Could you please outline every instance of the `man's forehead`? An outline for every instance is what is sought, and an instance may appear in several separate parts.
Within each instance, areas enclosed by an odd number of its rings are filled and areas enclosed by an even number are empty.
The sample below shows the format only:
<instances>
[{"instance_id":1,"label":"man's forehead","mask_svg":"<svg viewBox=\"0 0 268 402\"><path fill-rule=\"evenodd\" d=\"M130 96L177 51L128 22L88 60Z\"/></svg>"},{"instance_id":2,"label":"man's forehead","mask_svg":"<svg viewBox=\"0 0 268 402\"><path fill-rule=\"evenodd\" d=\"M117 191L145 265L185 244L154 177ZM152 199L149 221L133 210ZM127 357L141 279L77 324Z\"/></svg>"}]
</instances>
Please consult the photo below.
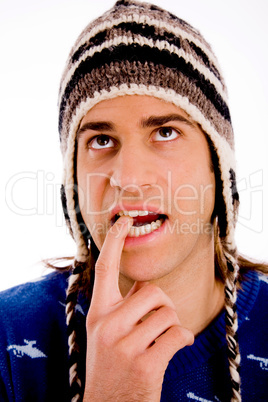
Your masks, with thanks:
<instances>
[{"instance_id":1,"label":"man's forehead","mask_svg":"<svg viewBox=\"0 0 268 402\"><path fill-rule=\"evenodd\" d=\"M82 120L80 124L80 129L83 129L84 125L89 122L96 125L98 122L99 127L110 131L114 129L114 122L116 122L117 118L121 119L124 118L127 107L131 112L131 122L134 122L143 128L161 125L165 124L171 121L179 121L193 127L197 126L196 122L181 108L173 104L153 97L147 96L134 95L132 96L126 96L102 101L97 104L91 109L87 113Z\"/></svg>"}]
</instances>

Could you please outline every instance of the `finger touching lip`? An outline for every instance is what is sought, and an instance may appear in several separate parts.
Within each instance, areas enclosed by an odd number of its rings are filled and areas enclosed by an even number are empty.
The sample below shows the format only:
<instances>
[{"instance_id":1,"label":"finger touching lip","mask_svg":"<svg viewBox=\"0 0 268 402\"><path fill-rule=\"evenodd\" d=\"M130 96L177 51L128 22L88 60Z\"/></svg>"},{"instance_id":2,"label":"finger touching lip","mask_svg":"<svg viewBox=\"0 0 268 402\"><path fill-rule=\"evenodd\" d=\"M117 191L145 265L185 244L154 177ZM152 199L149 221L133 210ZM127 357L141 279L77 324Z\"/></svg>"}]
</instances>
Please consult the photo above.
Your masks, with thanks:
<instances>
[{"instance_id":1,"label":"finger touching lip","mask_svg":"<svg viewBox=\"0 0 268 402\"><path fill-rule=\"evenodd\" d=\"M123 216L119 218L112 227L111 227L109 232L116 238L123 238L127 236L131 227L132 227L133 223L133 218L132 218L128 216Z\"/></svg>"}]
</instances>

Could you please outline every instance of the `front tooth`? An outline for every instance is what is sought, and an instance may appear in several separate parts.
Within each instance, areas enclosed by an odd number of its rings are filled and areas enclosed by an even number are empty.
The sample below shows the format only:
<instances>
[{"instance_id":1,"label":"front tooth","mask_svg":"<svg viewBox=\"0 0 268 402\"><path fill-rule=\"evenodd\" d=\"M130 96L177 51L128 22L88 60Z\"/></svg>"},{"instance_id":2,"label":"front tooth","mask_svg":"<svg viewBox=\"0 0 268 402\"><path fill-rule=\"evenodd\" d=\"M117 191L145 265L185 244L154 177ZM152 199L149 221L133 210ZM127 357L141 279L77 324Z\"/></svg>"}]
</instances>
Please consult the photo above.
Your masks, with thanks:
<instances>
[{"instance_id":1,"label":"front tooth","mask_svg":"<svg viewBox=\"0 0 268 402\"><path fill-rule=\"evenodd\" d=\"M150 213L148 211L139 211L139 216L146 216Z\"/></svg>"},{"instance_id":2,"label":"front tooth","mask_svg":"<svg viewBox=\"0 0 268 402\"><path fill-rule=\"evenodd\" d=\"M140 211L136 210L132 210L128 211L120 211L118 214L120 217L124 215L127 216L133 217L142 216L146 216L150 214L150 212L148 211L143 211L145 210Z\"/></svg>"},{"instance_id":3,"label":"front tooth","mask_svg":"<svg viewBox=\"0 0 268 402\"><path fill-rule=\"evenodd\" d=\"M138 215L138 211L136 210L130 210L132 211L128 211L128 215L131 217L137 217Z\"/></svg>"}]
</instances>

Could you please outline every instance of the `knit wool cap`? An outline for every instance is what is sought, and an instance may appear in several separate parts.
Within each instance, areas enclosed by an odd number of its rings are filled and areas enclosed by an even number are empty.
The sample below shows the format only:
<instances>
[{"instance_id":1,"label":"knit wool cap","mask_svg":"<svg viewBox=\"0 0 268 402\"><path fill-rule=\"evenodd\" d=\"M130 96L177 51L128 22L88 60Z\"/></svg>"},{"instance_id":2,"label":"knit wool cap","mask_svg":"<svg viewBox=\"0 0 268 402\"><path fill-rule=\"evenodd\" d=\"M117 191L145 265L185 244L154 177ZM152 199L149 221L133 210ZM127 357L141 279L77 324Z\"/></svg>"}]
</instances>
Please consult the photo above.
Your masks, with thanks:
<instances>
[{"instance_id":1,"label":"knit wool cap","mask_svg":"<svg viewBox=\"0 0 268 402\"><path fill-rule=\"evenodd\" d=\"M197 30L184 21L154 5L128 0L116 2L113 8L87 26L80 35L72 49L61 81L59 97L59 129L62 152L64 156L64 170L63 185L65 216L78 247L76 260L83 262L88 258L88 248L78 223L74 197L75 187L75 143L77 130L82 119L93 106L104 100L126 95L148 95L171 103L183 109L198 123L210 138L218 156L222 182L222 187L225 210L225 227L220 229L225 243L230 251L235 249L234 233L237 211L233 198L237 197L235 179L234 140L230 114L227 101L227 90L217 60L209 45Z\"/></svg>"}]
</instances>

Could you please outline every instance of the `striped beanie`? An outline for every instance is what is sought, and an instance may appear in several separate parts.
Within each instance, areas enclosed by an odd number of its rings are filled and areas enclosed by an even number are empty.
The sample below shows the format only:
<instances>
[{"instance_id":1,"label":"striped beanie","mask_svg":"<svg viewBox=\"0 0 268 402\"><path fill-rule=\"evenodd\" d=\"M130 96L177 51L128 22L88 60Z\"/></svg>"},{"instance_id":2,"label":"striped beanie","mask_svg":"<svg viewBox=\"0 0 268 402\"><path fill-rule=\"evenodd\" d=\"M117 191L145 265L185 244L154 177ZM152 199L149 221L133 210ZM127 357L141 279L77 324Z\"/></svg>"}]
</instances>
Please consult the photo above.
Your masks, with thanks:
<instances>
[{"instance_id":1,"label":"striped beanie","mask_svg":"<svg viewBox=\"0 0 268 402\"><path fill-rule=\"evenodd\" d=\"M174 15L151 4L129 0L121 0L116 2L113 8L88 25L78 38L71 51L62 77L59 94L59 130L64 163L62 198L66 220L77 246L77 252L74 263L74 270L69 283L67 302L67 324L71 325L74 315L74 289L82 270L89 258L88 237L81 222L81 216L78 205L76 183L76 134L82 119L91 108L101 101L125 95L148 95L171 103L181 108L197 122L206 134L216 155L221 185L221 201L219 225L220 240L224 247L224 256L227 265L226 290L227 344L228 342L231 379L233 387L234 400L239 400L239 353L236 339L237 319L235 311L236 285L238 270L234 232L237 216L238 198L235 175L234 139L227 97L227 91L218 62L210 46L196 29ZM71 386L80 388L76 362L71 364ZM70 349L72 354L75 339L75 329L70 332Z\"/></svg>"}]
</instances>

